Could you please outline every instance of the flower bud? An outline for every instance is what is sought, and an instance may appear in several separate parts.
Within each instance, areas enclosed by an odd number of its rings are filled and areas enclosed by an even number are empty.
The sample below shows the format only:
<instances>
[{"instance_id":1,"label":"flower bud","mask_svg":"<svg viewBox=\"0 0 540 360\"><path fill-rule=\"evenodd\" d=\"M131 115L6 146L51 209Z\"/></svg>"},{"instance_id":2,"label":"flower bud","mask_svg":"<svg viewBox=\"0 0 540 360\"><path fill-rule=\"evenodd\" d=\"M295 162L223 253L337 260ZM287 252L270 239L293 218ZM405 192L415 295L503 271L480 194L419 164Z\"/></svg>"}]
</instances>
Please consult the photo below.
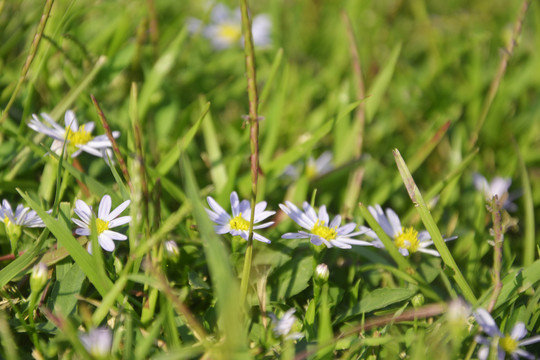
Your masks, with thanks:
<instances>
[{"instance_id":1,"label":"flower bud","mask_svg":"<svg viewBox=\"0 0 540 360\"><path fill-rule=\"evenodd\" d=\"M174 261L177 261L179 256L179 250L178 246L175 241L172 240L164 242L166 254L168 258Z\"/></svg>"},{"instance_id":2,"label":"flower bud","mask_svg":"<svg viewBox=\"0 0 540 360\"><path fill-rule=\"evenodd\" d=\"M329 270L327 265L323 263L318 265L317 266L315 270L315 278L317 282L323 283L327 282L329 277Z\"/></svg>"},{"instance_id":3,"label":"flower bud","mask_svg":"<svg viewBox=\"0 0 540 360\"><path fill-rule=\"evenodd\" d=\"M411 301L414 308L418 308L424 305L425 300L423 295L422 294L418 294L414 296Z\"/></svg>"},{"instance_id":4,"label":"flower bud","mask_svg":"<svg viewBox=\"0 0 540 360\"><path fill-rule=\"evenodd\" d=\"M46 283L48 279L48 270L46 264L40 262L34 266L32 272L30 276L30 287L32 292L38 293L42 290Z\"/></svg>"}]
</instances>

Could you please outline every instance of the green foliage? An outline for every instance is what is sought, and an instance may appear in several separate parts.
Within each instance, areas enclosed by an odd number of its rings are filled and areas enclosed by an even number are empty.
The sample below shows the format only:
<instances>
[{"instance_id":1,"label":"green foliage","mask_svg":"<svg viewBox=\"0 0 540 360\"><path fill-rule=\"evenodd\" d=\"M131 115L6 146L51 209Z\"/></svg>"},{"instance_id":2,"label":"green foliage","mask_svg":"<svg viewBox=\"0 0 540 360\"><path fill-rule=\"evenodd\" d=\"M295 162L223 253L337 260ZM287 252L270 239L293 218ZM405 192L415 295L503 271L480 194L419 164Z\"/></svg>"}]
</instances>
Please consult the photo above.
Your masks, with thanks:
<instances>
[{"instance_id":1,"label":"green foliage","mask_svg":"<svg viewBox=\"0 0 540 360\"><path fill-rule=\"evenodd\" d=\"M537 2L511 3L501 0L459 1L251 1L252 26L260 13L270 16L272 44L255 45L258 125L259 177L256 202L266 201L275 225L255 231L271 240L270 244L215 232L215 224L208 218L206 196L211 196L229 213L232 190L242 199L252 200L250 119L246 58L240 39L224 49L215 48L204 27L213 21L212 10L206 2L165 0L107 1L0 1L0 193L15 208L19 203L34 210L46 226L33 228L9 224L5 213L0 226L0 358L101 358L84 345L80 335L101 327L112 330L106 358L123 359L249 359L477 358L479 346L474 339L481 332L470 310L487 308L504 334L523 321L530 337L540 333L540 240L537 220L540 215L540 107L538 102L540 83L540 8ZM327 208L329 215L373 229L381 243L344 249L311 244L309 239L282 239L282 234L303 230L277 207L287 201ZM93 137L118 131L110 164L85 152L74 158L51 149L52 139L27 127L34 114L48 113L64 130L64 114L72 108L81 124L94 121ZM101 250L96 216L89 221L90 236L79 236L74 223L76 200L86 201L97 215L100 199L110 194L113 208L129 198L130 224L113 229L128 236L128 241L116 241L113 252ZM404 257L395 240L367 209L377 204L396 211L404 228L427 230L440 257L415 251ZM500 196L514 204L497 213L474 183L474 173L513 180L508 193ZM29 279L34 264L47 264L47 286L32 295ZM333 152L332 168L313 174L307 165L326 151ZM329 267L329 281L318 281L314 270L322 262ZM173 240L179 248L177 258L168 257L164 242ZM285 333L280 333L275 321L290 315ZM105 123L97 112L90 95L96 99L106 118ZM243 269L246 254L252 257L250 272ZM539 357L538 347L532 345L521 347ZM491 245L498 235L504 239L499 249ZM362 233L354 239L374 241ZM202 28L195 27L193 19L202 20ZM85 248L91 242L93 255Z\"/></svg>"}]
</instances>

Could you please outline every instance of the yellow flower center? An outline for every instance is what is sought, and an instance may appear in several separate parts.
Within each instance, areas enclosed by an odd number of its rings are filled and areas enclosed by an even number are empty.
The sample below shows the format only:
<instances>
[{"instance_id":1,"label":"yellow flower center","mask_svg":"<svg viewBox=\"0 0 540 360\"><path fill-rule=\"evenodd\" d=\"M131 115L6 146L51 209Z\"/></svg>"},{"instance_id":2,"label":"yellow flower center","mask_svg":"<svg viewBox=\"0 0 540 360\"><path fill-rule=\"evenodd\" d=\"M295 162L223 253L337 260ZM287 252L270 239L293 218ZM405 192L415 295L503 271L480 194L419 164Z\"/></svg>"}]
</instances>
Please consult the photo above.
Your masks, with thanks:
<instances>
[{"instance_id":1,"label":"yellow flower center","mask_svg":"<svg viewBox=\"0 0 540 360\"><path fill-rule=\"evenodd\" d=\"M96 226L98 235L105 231L109 229L109 221L107 221L97 218L96 221Z\"/></svg>"},{"instance_id":2,"label":"yellow flower center","mask_svg":"<svg viewBox=\"0 0 540 360\"><path fill-rule=\"evenodd\" d=\"M499 344L500 346L506 353L511 354L515 352L518 347L519 344L517 340L513 339L510 335L505 336L505 337L500 339Z\"/></svg>"},{"instance_id":3,"label":"yellow flower center","mask_svg":"<svg viewBox=\"0 0 540 360\"><path fill-rule=\"evenodd\" d=\"M237 230L249 230L249 221L248 221L243 218L241 212L239 215L230 220L229 224L232 229Z\"/></svg>"},{"instance_id":4,"label":"yellow flower center","mask_svg":"<svg viewBox=\"0 0 540 360\"><path fill-rule=\"evenodd\" d=\"M411 227L407 228L402 227L401 232L395 236L394 240L395 244L398 248L402 248L407 249L409 253L413 253L417 251L419 247L418 233L415 229Z\"/></svg>"},{"instance_id":5,"label":"yellow flower center","mask_svg":"<svg viewBox=\"0 0 540 360\"><path fill-rule=\"evenodd\" d=\"M92 136L89 132L85 130L85 125L81 125L77 131L73 131L70 127L66 127L67 137L67 142L68 140L70 146L74 148L78 145L83 145L87 143L91 140L92 140Z\"/></svg>"},{"instance_id":6,"label":"yellow flower center","mask_svg":"<svg viewBox=\"0 0 540 360\"><path fill-rule=\"evenodd\" d=\"M224 23L219 26L218 32L218 36L230 43L233 43L237 41L241 38L241 27L236 24L228 23Z\"/></svg>"},{"instance_id":7,"label":"yellow flower center","mask_svg":"<svg viewBox=\"0 0 540 360\"><path fill-rule=\"evenodd\" d=\"M5 216L4 221L5 226L7 227L10 223L9 217L7 216Z\"/></svg>"},{"instance_id":8,"label":"yellow flower center","mask_svg":"<svg viewBox=\"0 0 540 360\"><path fill-rule=\"evenodd\" d=\"M312 179L316 177L317 173L317 169L315 164L313 163L308 163L306 166L305 172L308 179Z\"/></svg>"},{"instance_id":9,"label":"yellow flower center","mask_svg":"<svg viewBox=\"0 0 540 360\"><path fill-rule=\"evenodd\" d=\"M318 220L317 221L311 231L312 233L313 234L325 239L326 240L331 240L336 239L337 235L337 230L336 232L337 227L332 228L328 228L330 227L324 225L324 221Z\"/></svg>"}]
</instances>

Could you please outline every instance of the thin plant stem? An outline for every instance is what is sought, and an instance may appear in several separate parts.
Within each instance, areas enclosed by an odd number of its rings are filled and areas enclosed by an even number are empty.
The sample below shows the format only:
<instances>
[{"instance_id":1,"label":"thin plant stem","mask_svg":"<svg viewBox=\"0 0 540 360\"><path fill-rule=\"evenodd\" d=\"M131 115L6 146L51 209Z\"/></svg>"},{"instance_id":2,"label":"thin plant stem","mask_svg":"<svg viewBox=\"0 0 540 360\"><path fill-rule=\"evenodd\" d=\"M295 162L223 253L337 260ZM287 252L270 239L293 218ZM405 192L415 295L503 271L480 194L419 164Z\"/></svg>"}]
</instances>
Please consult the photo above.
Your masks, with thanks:
<instances>
[{"instance_id":1,"label":"thin plant stem","mask_svg":"<svg viewBox=\"0 0 540 360\"><path fill-rule=\"evenodd\" d=\"M502 224L501 221L501 203L496 194L488 205L488 210L491 212L493 224L494 247L493 260L493 267L492 271L494 286L493 292L487 310L489 313L494 309L496 302L502 288L501 274L502 260L502 249L504 237Z\"/></svg>"},{"instance_id":2,"label":"thin plant stem","mask_svg":"<svg viewBox=\"0 0 540 360\"><path fill-rule=\"evenodd\" d=\"M530 4L530 0L524 0L521 5L521 9L514 25L512 38L503 51L501 59L498 66L496 74L492 82L486 98L482 108L482 111L479 119L469 141L469 149L471 149L475 146L479 136L479 133L482 128L488 113L499 88L502 79L506 71L507 65L517 43L517 40L521 32L526 12Z\"/></svg>"},{"instance_id":3,"label":"thin plant stem","mask_svg":"<svg viewBox=\"0 0 540 360\"><path fill-rule=\"evenodd\" d=\"M113 150L119 163L119 165L126 181L130 189L132 189L131 181L127 167L125 162L122 156L117 143L114 137L113 137L111 129L104 114L104 113L100 107L98 102L94 96L95 95L91 95L92 101L98 113L98 115L101 121L106 133L108 137L111 142Z\"/></svg>"},{"instance_id":4,"label":"thin plant stem","mask_svg":"<svg viewBox=\"0 0 540 360\"><path fill-rule=\"evenodd\" d=\"M28 72L31 65L36 55L40 43L43 36L44 30L50 15L54 0L47 0L37 29L32 42L29 55L27 57L23 66L20 77L9 101L4 110L0 119L0 124L3 124L6 119L7 119L9 111L15 100L19 92Z\"/></svg>"},{"instance_id":5,"label":"thin plant stem","mask_svg":"<svg viewBox=\"0 0 540 360\"><path fill-rule=\"evenodd\" d=\"M242 31L244 40L244 46L246 66L247 88L249 103L249 112L248 119L250 127L250 140L251 156L250 160L251 166L251 178L252 182L251 195L251 212L248 238L242 277L241 284L241 303L245 303L249 281L253 251L253 229L257 191L259 167L259 152L258 135L259 131L258 114L258 98L256 82L255 57L254 49L251 31L251 23L248 12L247 0L241 0Z\"/></svg>"}]
</instances>

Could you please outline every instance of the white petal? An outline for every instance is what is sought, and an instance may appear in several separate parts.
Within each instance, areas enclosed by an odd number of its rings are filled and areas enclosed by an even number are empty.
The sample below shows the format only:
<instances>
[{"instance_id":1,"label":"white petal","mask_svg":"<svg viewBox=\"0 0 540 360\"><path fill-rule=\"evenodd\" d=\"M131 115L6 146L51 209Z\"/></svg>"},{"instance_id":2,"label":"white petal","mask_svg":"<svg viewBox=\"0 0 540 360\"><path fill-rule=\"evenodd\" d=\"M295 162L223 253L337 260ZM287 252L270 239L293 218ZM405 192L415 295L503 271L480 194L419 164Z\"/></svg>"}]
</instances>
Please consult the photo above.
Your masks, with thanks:
<instances>
[{"instance_id":1,"label":"white petal","mask_svg":"<svg viewBox=\"0 0 540 360\"><path fill-rule=\"evenodd\" d=\"M75 234L82 236L90 236L91 232L88 228L78 228L76 229L75 230Z\"/></svg>"},{"instance_id":2,"label":"white petal","mask_svg":"<svg viewBox=\"0 0 540 360\"><path fill-rule=\"evenodd\" d=\"M270 222L269 222L257 225L252 228L254 229L260 229L269 227L273 225L275 223L272 221Z\"/></svg>"},{"instance_id":3,"label":"white petal","mask_svg":"<svg viewBox=\"0 0 540 360\"><path fill-rule=\"evenodd\" d=\"M502 334L498 328L494 320L488 311L482 308L478 308L473 314L478 324L483 328L484 332L491 336L502 336Z\"/></svg>"},{"instance_id":4,"label":"white petal","mask_svg":"<svg viewBox=\"0 0 540 360\"><path fill-rule=\"evenodd\" d=\"M338 227L341 223L341 217L340 215L336 215L328 226L328 227L333 228ZM357 225L355 223L353 228Z\"/></svg>"},{"instance_id":5,"label":"white petal","mask_svg":"<svg viewBox=\"0 0 540 360\"><path fill-rule=\"evenodd\" d=\"M329 221L329 217L327 212L326 207L327 206L323 205L319 208L319 220L323 221L325 225L328 225Z\"/></svg>"},{"instance_id":6,"label":"white petal","mask_svg":"<svg viewBox=\"0 0 540 360\"><path fill-rule=\"evenodd\" d=\"M281 236L281 238L288 239L298 239L309 238L311 237L307 234L303 233L286 233Z\"/></svg>"},{"instance_id":7,"label":"white petal","mask_svg":"<svg viewBox=\"0 0 540 360\"><path fill-rule=\"evenodd\" d=\"M433 249L430 249L420 248L416 251L432 255L437 257L441 257L440 256L439 252Z\"/></svg>"},{"instance_id":8,"label":"white petal","mask_svg":"<svg viewBox=\"0 0 540 360\"><path fill-rule=\"evenodd\" d=\"M73 131L78 131L78 123L75 115L73 111L71 110L67 110L69 111L66 111L64 119L65 121L65 126L70 128Z\"/></svg>"},{"instance_id":9,"label":"white petal","mask_svg":"<svg viewBox=\"0 0 540 360\"><path fill-rule=\"evenodd\" d=\"M524 323L523 322L519 322L517 323L516 323L511 332L511 337L516 340L520 340L523 338L527 335L527 331Z\"/></svg>"},{"instance_id":10,"label":"white petal","mask_svg":"<svg viewBox=\"0 0 540 360\"><path fill-rule=\"evenodd\" d=\"M74 218L72 218L72 220L75 224L81 228L86 229L88 229L90 225L78 219Z\"/></svg>"},{"instance_id":11,"label":"white petal","mask_svg":"<svg viewBox=\"0 0 540 360\"><path fill-rule=\"evenodd\" d=\"M98 241L101 247L106 251L111 252L114 250L115 246L115 245L112 239L105 234L105 232L98 236Z\"/></svg>"},{"instance_id":12,"label":"white petal","mask_svg":"<svg viewBox=\"0 0 540 360\"><path fill-rule=\"evenodd\" d=\"M92 216L92 211L90 207L83 201L81 200L77 200L75 206L74 212L84 221L87 223L90 223L90 220Z\"/></svg>"},{"instance_id":13,"label":"white petal","mask_svg":"<svg viewBox=\"0 0 540 360\"><path fill-rule=\"evenodd\" d=\"M214 212L219 215L224 213L227 214L227 213L212 197L208 196L207 199L207 201L209 205Z\"/></svg>"},{"instance_id":14,"label":"white petal","mask_svg":"<svg viewBox=\"0 0 540 360\"><path fill-rule=\"evenodd\" d=\"M340 235L346 235L350 233L356 228L356 224L354 223L349 223L342 226L339 229L338 227L337 234Z\"/></svg>"},{"instance_id":15,"label":"white petal","mask_svg":"<svg viewBox=\"0 0 540 360\"><path fill-rule=\"evenodd\" d=\"M313 224L319 220L317 214L311 205L307 202L303 202L303 209L305 214Z\"/></svg>"},{"instance_id":16,"label":"white petal","mask_svg":"<svg viewBox=\"0 0 540 360\"><path fill-rule=\"evenodd\" d=\"M337 239L333 240L331 240L330 243L334 246L343 249L348 249L352 248L352 246L342 242Z\"/></svg>"},{"instance_id":17,"label":"white petal","mask_svg":"<svg viewBox=\"0 0 540 360\"><path fill-rule=\"evenodd\" d=\"M109 224L109 228L113 228L129 223L131 220L131 216L123 216L110 221Z\"/></svg>"},{"instance_id":18,"label":"white petal","mask_svg":"<svg viewBox=\"0 0 540 360\"><path fill-rule=\"evenodd\" d=\"M105 220L107 221L111 221L117 217L119 215L129 206L130 202L130 200L126 200L117 207L109 214Z\"/></svg>"},{"instance_id":19,"label":"white petal","mask_svg":"<svg viewBox=\"0 0 540 360\"><path fill-rule=\"evenodd\" d=\"M392 228L393 232L391 236L394 237L399 233L401 232L402 228L400 220L396 213L390 208L386 208L386 215Z\"/></svg>"},{"instance_id":20,"label":"white petal","mask_svg":"<svg viewBox=\"0 0 540 360\"><path fill-rule=\"evenodd\" d=\"M261 242L267 243L271 243L271 241L265 237L257 233L253 233L253 238Z\"/></svg>"},{"instance_id":21,"label":"white petal","mask_svg":"<svg viewBox=\"0 0 540 360\"><path fill-rule=\"evenodd\" d=\"M108 195L104 195L100 202L98 212L98 218L103 219L107 219L108 216L110 212L112 201L111 202L111 197Z\"/></svg>"},{"instance_id":22,"label":"white petal","mask_svg":"<svg viewBox=\"0 0 540 360\"><path fill-rule=\"evenodd\" d=\"M240 213L239 208L239 199L237 193L234 191L233 191L230 196L231 209L233 217L236 217Z\"/></svg>"},{"instance_id":23,"label":"white petal","mask_svg":"<svg viewBox=\"0 0 540 360\"><path fill-rule=\"evenodd\" d=\"M101 235L104 235L111 239L121 241L127 240L127 236L123 234L113 231L109 230L105 230Z\"/></svg>"}]
</instances>

